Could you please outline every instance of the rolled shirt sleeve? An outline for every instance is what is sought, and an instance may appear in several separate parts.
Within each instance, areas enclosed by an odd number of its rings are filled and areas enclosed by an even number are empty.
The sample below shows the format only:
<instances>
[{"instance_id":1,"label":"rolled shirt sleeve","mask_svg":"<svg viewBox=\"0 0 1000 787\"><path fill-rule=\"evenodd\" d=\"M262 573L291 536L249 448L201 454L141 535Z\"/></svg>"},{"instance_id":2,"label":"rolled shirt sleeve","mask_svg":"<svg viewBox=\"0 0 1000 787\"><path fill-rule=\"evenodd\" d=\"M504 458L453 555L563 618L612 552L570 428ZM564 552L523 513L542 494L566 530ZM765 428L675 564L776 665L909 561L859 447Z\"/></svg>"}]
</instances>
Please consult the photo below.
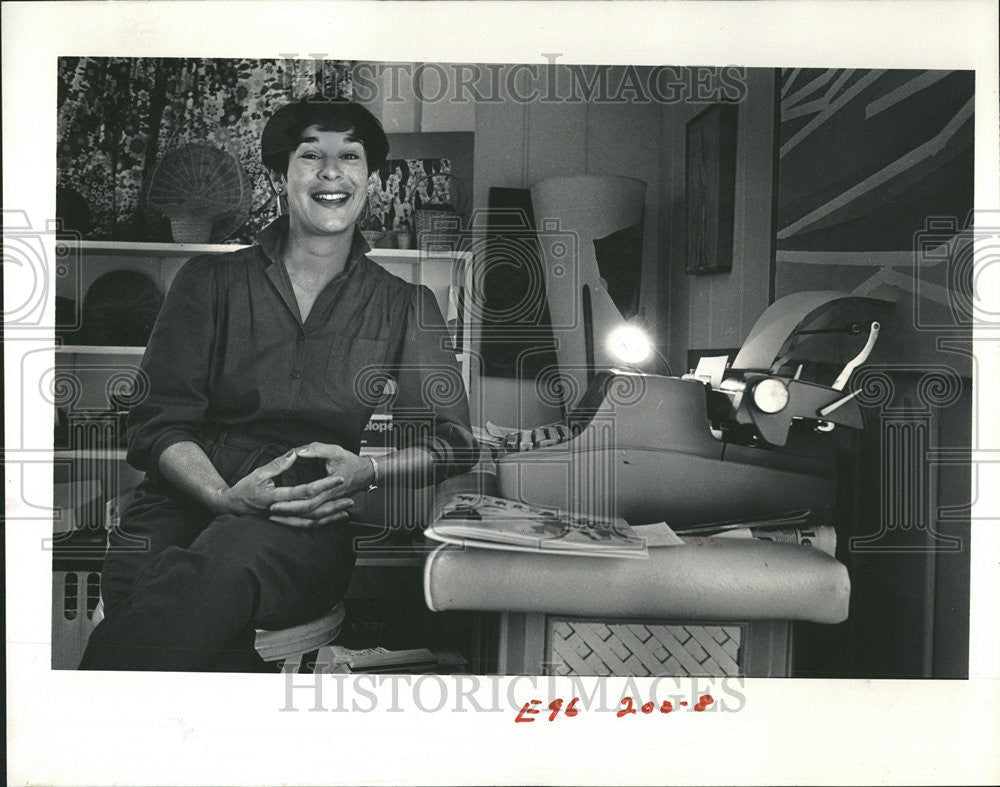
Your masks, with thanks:
<instances>
[{"instance_id":1,"label":"rolled shirt sleeve","mask_svg":"<svg viewBox=\"0 0 1000 787\"><path fill-rule=\"evenodd\" d=\"M478 447L471 432L468 399L449 333L433 293L425 286L414 288L407 315L407 323L399 357L393 373L398 387L392 409L397 431L399 448L424 447L433 455L435 483L471 468L478 458Z\"/></svg>"},{"instance_id":2,"label":"rolled shirt sleeve","mask_svg":"<svg viewBox=\"0 0 1000 787\"><path fill-rule=\"evenodd\" d=\"M156 474L162 452L171 445L183 441L199 442L208 406L207 390L214 330L215 285L211 257L195 257L187 262L177 274L167 294L153 329L140 366L140 385L146 396L130 409L127 431L128 443L127 462L138 469Z\"/></svg>"}]
</instances>

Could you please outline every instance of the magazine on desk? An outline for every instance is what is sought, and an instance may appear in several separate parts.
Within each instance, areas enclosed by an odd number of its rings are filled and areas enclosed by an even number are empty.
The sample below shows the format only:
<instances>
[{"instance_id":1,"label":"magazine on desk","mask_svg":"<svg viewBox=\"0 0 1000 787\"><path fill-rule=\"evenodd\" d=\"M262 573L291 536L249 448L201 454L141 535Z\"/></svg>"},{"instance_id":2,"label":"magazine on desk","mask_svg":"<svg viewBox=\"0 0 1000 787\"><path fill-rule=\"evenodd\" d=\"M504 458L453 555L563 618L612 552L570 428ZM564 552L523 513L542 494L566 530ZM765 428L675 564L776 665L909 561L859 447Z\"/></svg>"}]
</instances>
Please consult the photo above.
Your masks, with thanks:
<instances>
[{"instance_id":1,"label":"magazine on desk","mask_svg":"<svg viewBox=\"0 0 1000 787\"><path fill-rule=\"evenodd\" d=\"M774 517L758 520L735 520L701 524L684 528L680 535L690 539L705 536L720 538L738 538L763 540L781 543L788 543L817 548L835 557L836 547L836 529L832 526L815 522L811 510L804 509L786 512Z\"/></svg>"},{"instance_id":2,"label":"magazine on desk","mask_svg":"<svg viewBox=\"0 0 1000 787\"><path fill-rule=\"evenodd\" d=\"M648 558L646 543L623 519L580 515L562 510L529 505L512 500L478 494L460 493L451 498L425 533L427 537L438 541L470 547L569 555L621 558Z\"/></svg>"}]
</instances>

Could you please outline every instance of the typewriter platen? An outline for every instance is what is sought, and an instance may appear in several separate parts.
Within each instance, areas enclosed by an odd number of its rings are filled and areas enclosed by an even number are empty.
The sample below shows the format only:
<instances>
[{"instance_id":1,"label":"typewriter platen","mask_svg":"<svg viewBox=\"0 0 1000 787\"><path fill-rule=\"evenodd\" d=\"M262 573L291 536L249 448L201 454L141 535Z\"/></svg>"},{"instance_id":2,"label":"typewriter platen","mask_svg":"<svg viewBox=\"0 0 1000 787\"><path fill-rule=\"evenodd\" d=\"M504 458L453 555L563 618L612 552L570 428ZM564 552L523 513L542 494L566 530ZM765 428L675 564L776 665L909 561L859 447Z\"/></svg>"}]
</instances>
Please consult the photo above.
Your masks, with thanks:
<instances>
[{"instance_id":1,"label":"typewriter platen","mask_svg":"<svg viewBox=\"0 0 1000 787\"><path fill-rule=\"evenodd\" d=\"M856 393L846 387L852 371L868 357L879 334L881 317L892 304L841 292L800 292L775 302L758 320L729 369L709 375L661 376L624 369L596 371L582 399L563 421L507 435L497 466L500 495L530 503L623 517L634 525L664 520L676 527L742 518L763 518L805 508L824 520L831 514L836 488L836 461L832 433L838 429L862 429L864 424ZM805 369L830 368L835 362L840 371L831 379L806 380Z\"/></svg>"}]
</instances>

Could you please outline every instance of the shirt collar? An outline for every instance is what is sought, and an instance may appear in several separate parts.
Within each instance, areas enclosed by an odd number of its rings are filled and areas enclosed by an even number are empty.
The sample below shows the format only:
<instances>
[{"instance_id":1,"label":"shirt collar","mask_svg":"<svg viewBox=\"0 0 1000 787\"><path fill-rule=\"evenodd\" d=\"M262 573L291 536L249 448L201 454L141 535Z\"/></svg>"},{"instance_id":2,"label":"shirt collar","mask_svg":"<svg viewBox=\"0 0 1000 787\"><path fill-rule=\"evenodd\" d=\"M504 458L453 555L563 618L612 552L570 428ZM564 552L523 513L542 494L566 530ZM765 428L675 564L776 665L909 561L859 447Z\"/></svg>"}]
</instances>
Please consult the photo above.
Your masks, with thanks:
<instances>
[{"instance_id":1,"label":"shirt collar","mask_svg":"<svg viewBox=\"0 0 1000 787\"><path fill-rule=\"evenodd\" d=\"M255 238L255 243L267 258L270 264L279 263L281 259L281 248L289 228L289 218L287 214L278 217L259 232ZM358 228L355 225L351 248L345 265L344 272L351 270L359 259L366 256L372 249Z\"/></svg>"}]
</instances>

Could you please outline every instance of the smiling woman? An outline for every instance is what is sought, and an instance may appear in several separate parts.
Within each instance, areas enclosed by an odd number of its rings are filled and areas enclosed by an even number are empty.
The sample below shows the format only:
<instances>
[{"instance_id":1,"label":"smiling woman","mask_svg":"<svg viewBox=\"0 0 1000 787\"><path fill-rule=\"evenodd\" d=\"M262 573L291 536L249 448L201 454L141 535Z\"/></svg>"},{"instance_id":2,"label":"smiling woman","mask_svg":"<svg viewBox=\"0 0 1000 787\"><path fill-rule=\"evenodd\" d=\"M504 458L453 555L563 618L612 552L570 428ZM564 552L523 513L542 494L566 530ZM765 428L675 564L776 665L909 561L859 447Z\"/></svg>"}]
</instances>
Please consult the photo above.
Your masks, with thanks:
<instances>
[{"instance_id":1,"label":"smiling woman","mask_svg":"<svg viewBox=\"0 0 1000 787\"><path fill-rule=\"evenodd\" d=\"M307 235L326 236L350 234L364 207L367 193L368 172L363 144L349 132L319 130L316 126L311 126L304 133L297 150L291 155L286 173L276 173L278 188L287 195L293 237L300 238Z\"/></svg>"},{"instance_id":2,"label":"smiling woman","mask_svg":"<svg viewBox=\"0 0 1000 787\"><path fill-rule=\"evenodd\" d=\"M90 638L81 669L250 670L265 667L252 649L254 628L281 629L316 617L344 597L355 559L348 523L354 496L382 485L423 485L471 466L474 455L466 397L437 398L428 378L461 379L435 299L429 291L388 274L366 256L370 250L356 226L365 203L369 180L388 155L388 143L379 122L359 104L314 98L281 108L269 121L262 137L262 158L276 191L287 198L288 212L262 231L253 247L217 257L195 257L178 273L154 328L142 364L150 395L130 411L128 462L148 474L110 539L102 580L106 617ZM359 456L361 429L379 403L361 383L374 373L395 378L394 410L408 440L393 454L378 460ZM126 549L140 540L150 546L145 550Z\"/></svg>"},{"instance_id":3,"label":"smiling woman","mask_svg":"<svg viewBox=\"0 0 1000 787\"><path fill-rule=\"evenodd\" d=\"M291 218L291 237L296 248L308 236L338 236L349 241L372 185L372 175L385 161L388 151L388 142L378 121L362 106L343 100L312 99L285 106L270 119L262 139L262 158L276 192L286 197Z\"/></svg>"}]
</instances>

